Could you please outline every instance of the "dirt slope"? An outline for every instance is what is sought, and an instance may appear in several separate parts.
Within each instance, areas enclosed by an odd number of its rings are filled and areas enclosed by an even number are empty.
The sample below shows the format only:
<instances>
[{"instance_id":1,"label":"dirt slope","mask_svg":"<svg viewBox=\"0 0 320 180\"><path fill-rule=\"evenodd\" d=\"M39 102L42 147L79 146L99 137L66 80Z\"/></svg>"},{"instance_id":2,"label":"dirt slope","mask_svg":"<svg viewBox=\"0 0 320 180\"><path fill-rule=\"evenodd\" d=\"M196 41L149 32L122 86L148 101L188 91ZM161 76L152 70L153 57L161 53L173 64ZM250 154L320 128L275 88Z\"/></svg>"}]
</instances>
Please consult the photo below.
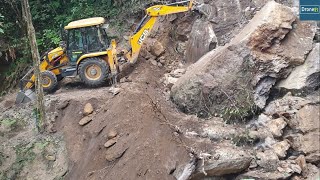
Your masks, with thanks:
<instances>
[{"instance_id":1,"label":"dirt slope","mask_svg":"<svg viewBox=\"0 0 320 180\"><path fill-rule=\"evenodd\" d=\"M152 67L147 62L142 62L137 65L131 77L132 82L117 84L122 89L120 93L114 96L108 92L109 87L92 90L74 90L67 92L57 93L48 97L53 103L51 109L61 108L62 104L68 104L66 108L60 111L56 120L55 128L58 132L62 131L66 142L70 164L69 172L66 179L175 179L171 174L177 169L182 168L190 159L189 154L184 145L187 140L174 134L175 130L173 126L185 123L180 121L186 116L176 111L170 101L166 101L163 92L163 85L159 84L163 71L157 67ZM78 123L83 116L82 113L84 105L88 102L92 104L95 111L93 117L93 121L82 127ZM118 134L117 143L108 149L103 146L107 139L107 133L114 129ZM106 156L110 158L115 158L121 155L123 155L111 162L107 161Z\"/></svg>"}]
</instances>

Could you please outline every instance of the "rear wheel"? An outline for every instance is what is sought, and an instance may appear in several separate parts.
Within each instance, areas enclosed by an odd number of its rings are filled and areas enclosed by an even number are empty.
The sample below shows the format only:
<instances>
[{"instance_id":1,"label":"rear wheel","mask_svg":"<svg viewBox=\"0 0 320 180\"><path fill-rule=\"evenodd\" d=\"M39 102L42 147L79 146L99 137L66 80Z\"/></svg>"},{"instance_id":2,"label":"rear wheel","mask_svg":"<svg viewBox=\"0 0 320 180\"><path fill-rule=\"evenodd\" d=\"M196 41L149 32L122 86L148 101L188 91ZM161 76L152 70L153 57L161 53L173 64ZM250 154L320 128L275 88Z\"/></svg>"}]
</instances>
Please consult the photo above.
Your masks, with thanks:
<instances>
[{"instance_id":1,"label":"rear wheel","mask_svg":"<svg viewBox=\"0 0 320 180\"><path fill-rule=\"evenodd\" d=\"M79 65L79 75L82 81L87 85L91 87L97 87L102 85L106 83L108 76L109 72L109 68L107 64L103 59L97 58L89 58L85 60Z\"/></svg>"},{"instance_id":2,"label":"rear wheel","mask_svg":"<svg viewBox=\"0 0 320 180\"><path fill-rule=\"evenodd\" d=\"M56 75L53 72L49 71L43 71L45 72L41 72L41 77L43 89L46 92L52 92L57 87L58 83Z\"/></svg>"}]
</instances>

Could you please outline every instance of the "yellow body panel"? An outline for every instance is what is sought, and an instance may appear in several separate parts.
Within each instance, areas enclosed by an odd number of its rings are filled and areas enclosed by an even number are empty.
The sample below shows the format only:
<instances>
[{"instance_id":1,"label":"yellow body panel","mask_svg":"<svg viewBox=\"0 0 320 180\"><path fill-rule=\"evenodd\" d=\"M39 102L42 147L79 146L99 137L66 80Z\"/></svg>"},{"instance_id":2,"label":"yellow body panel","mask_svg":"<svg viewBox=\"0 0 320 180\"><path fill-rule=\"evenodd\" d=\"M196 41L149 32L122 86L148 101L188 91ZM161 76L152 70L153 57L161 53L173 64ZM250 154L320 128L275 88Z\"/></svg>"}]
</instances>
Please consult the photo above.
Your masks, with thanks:
<instances>
[{"instance_id":1,"label":"yellow body panel","mask_svg":"<svg viewBox=\"0 0 320 180\"><path fill-rule=\"evenodd\" d=\"M103 52L98 52L86 54L82 55L77 61L77 65L78 65L82 62L81 61L87 58L93 57L97 57L106 55L109 53L106 51L101 51Z\"/></svg>"},{"instance_id":2,"label":"yellow body panel","mask_svg":"<svg viewBox=\"0 0 320 180\"><path fill-rule=\"evenodd\" d=\"M80 20L70 22L64 29L66 30L78 28L88 27L98 25L104 24L105 23L105 19L102 17L95 17L93 18L82 19Z\"/></svg>"},{"instance_id":3,"label":"yellow body panel","mask_svg":"<svg viewBox=\"0 0 320 180\"><path fill-rule=\"evenodd\" d=\"M132 50L131 58L130 56L129 61L130 63L134 63L136 62L141 48L143 44L143 41L146 39L153 27L156 22L157 18L155 17L151 17L148 21L136 34L131 37L130 42Z\"/></svg>"},{"instance_id":4,"label":"yellow body panel","mask_svg":"<svg viewBox=\"0 0 320 180\"><path fill-rule=\"evenodd\" d=\"M60 74L60 70L59 69L55 69L53 68L55 67L48 63L48 61L51 62L57 57L59 56L63 56L62 57L59 62L60 62L60 65L67 65L67 64L69 60L66 55L64 51L61 47L58 47L52 50L45 56L43 61L41 61L39 68L41 73L42 72L45 71L49 69L53 69L51 70L55 75L59 75ZM28 89L32 88L34 84L35 80L35 75L33 74L30 79L30 81L26 84L25 88Z\"/></svg>"},{"instance_id":5,"label":"yellow body panel","mask_svg":"<svg viewBox=\"0 0 320 180\"><path fill-rule=\"evenodd\" d=\"M188 6L182 6L177 4L165 5L155 5L145 10L147 15L140 25L137 31L130 39L131 50L121 51L124 53L124 57L131 63L135 63L137 60L140 51L144 41L150 33L155 24L158 17L161 16L178 13L190 11L193 6L193 0L190 0ZM60 75L60 68L69 64L69 60L63 49L59 47L49 52L47 57L44 57L45 60L42 61L40 65L40 71L42 72L48 70L52 71L56 75ZM77 61L78 66L84 59L92 57L100 57L106 61L109 65L112 76L115 77L119 73L118 70L119 66L117 57L118 57L115 40L112 40L109 48L102 52L98 52L86 54L82 55ZM66 30L101 25L105 23L105 19L101 17L94 17L71 22L65 27ZM35 77L33 74L30 79L25 88L29 89L33 87L35 79ZM62 56L59 62L59 67L53 67L52 62L57 56Z\"/></svg>"},{"instance_id":6,"label":"yellow body panel","mask_svg":"<svg viewBox=\"0 0 320 180\"><path fill-rule=\"evenodd\" d=\"M161 16L178 13L190 11L192 9L193 5L193 0L191 0L188 5L189 6L178 6L160 5L156 5L146 9L146 14L150 17L147 21L136 34L133 35L130 40L131 50L126 52L125 53L125 57L130 63L134 63L136 62L140 52L142 46L144 41L150 33L158 17Z\"/></svg>"}]
</instances>

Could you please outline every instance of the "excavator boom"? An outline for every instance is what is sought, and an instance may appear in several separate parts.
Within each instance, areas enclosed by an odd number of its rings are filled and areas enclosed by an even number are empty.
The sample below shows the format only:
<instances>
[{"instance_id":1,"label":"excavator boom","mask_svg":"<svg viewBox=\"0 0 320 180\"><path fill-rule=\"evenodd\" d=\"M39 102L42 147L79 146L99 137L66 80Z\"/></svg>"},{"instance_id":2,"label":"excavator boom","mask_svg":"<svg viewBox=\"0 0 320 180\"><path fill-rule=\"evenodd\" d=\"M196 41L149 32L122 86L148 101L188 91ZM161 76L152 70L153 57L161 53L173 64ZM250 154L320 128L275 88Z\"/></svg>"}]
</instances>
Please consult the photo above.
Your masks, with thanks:
<instances>
[{"instance_id":1,"label":"excavator boom","mask_svg":"<svg viewBox=\"0 0 320 180\"><path fill-rule=\"evenodd\" d=\"M130 38L130 42L131 48L129 51L125 52L125 58L131 63L135 63L137 60L139 53L144 41L150 33L155 24L158 17L173 14L191 11L195 3L193 0L186 0L188 1L183 1L169 4L165 5L157 5L150 7L146 10L146 14L144 18L142 19L134 32L134 35Z\"/></svg>"}]
</instances>

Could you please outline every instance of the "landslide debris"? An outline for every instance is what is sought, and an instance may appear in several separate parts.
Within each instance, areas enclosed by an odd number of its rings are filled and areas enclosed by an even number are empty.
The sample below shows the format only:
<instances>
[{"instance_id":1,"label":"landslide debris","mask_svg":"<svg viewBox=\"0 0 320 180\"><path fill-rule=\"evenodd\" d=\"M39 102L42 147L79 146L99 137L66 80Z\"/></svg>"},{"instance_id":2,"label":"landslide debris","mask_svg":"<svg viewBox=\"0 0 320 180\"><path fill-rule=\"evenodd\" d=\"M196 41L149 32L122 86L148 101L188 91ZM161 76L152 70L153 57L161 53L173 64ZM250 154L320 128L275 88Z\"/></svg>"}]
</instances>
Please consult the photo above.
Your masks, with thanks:
<instances>
[{"instance_id":1,"label":"landslide debris","mask_svg":"<svg viewBox=\"0 0 320 180\"><path fill-rule=\"evenodd\" d=\"M303 64L306 55L311 51L316 28L315 24L311 22L300 22L289 7L270 1L264 6L232 41L226 45L210 52L205 55L190 68L187 70L186 74L177 81L171 90L171 99L183 112L196 114L203 117L216 114L223 117L227 120L243 119L256 113L258 109L263 109L269 96L270 91L278 79L287 77L293 67Z\"/></svg>"}]
</instances>

